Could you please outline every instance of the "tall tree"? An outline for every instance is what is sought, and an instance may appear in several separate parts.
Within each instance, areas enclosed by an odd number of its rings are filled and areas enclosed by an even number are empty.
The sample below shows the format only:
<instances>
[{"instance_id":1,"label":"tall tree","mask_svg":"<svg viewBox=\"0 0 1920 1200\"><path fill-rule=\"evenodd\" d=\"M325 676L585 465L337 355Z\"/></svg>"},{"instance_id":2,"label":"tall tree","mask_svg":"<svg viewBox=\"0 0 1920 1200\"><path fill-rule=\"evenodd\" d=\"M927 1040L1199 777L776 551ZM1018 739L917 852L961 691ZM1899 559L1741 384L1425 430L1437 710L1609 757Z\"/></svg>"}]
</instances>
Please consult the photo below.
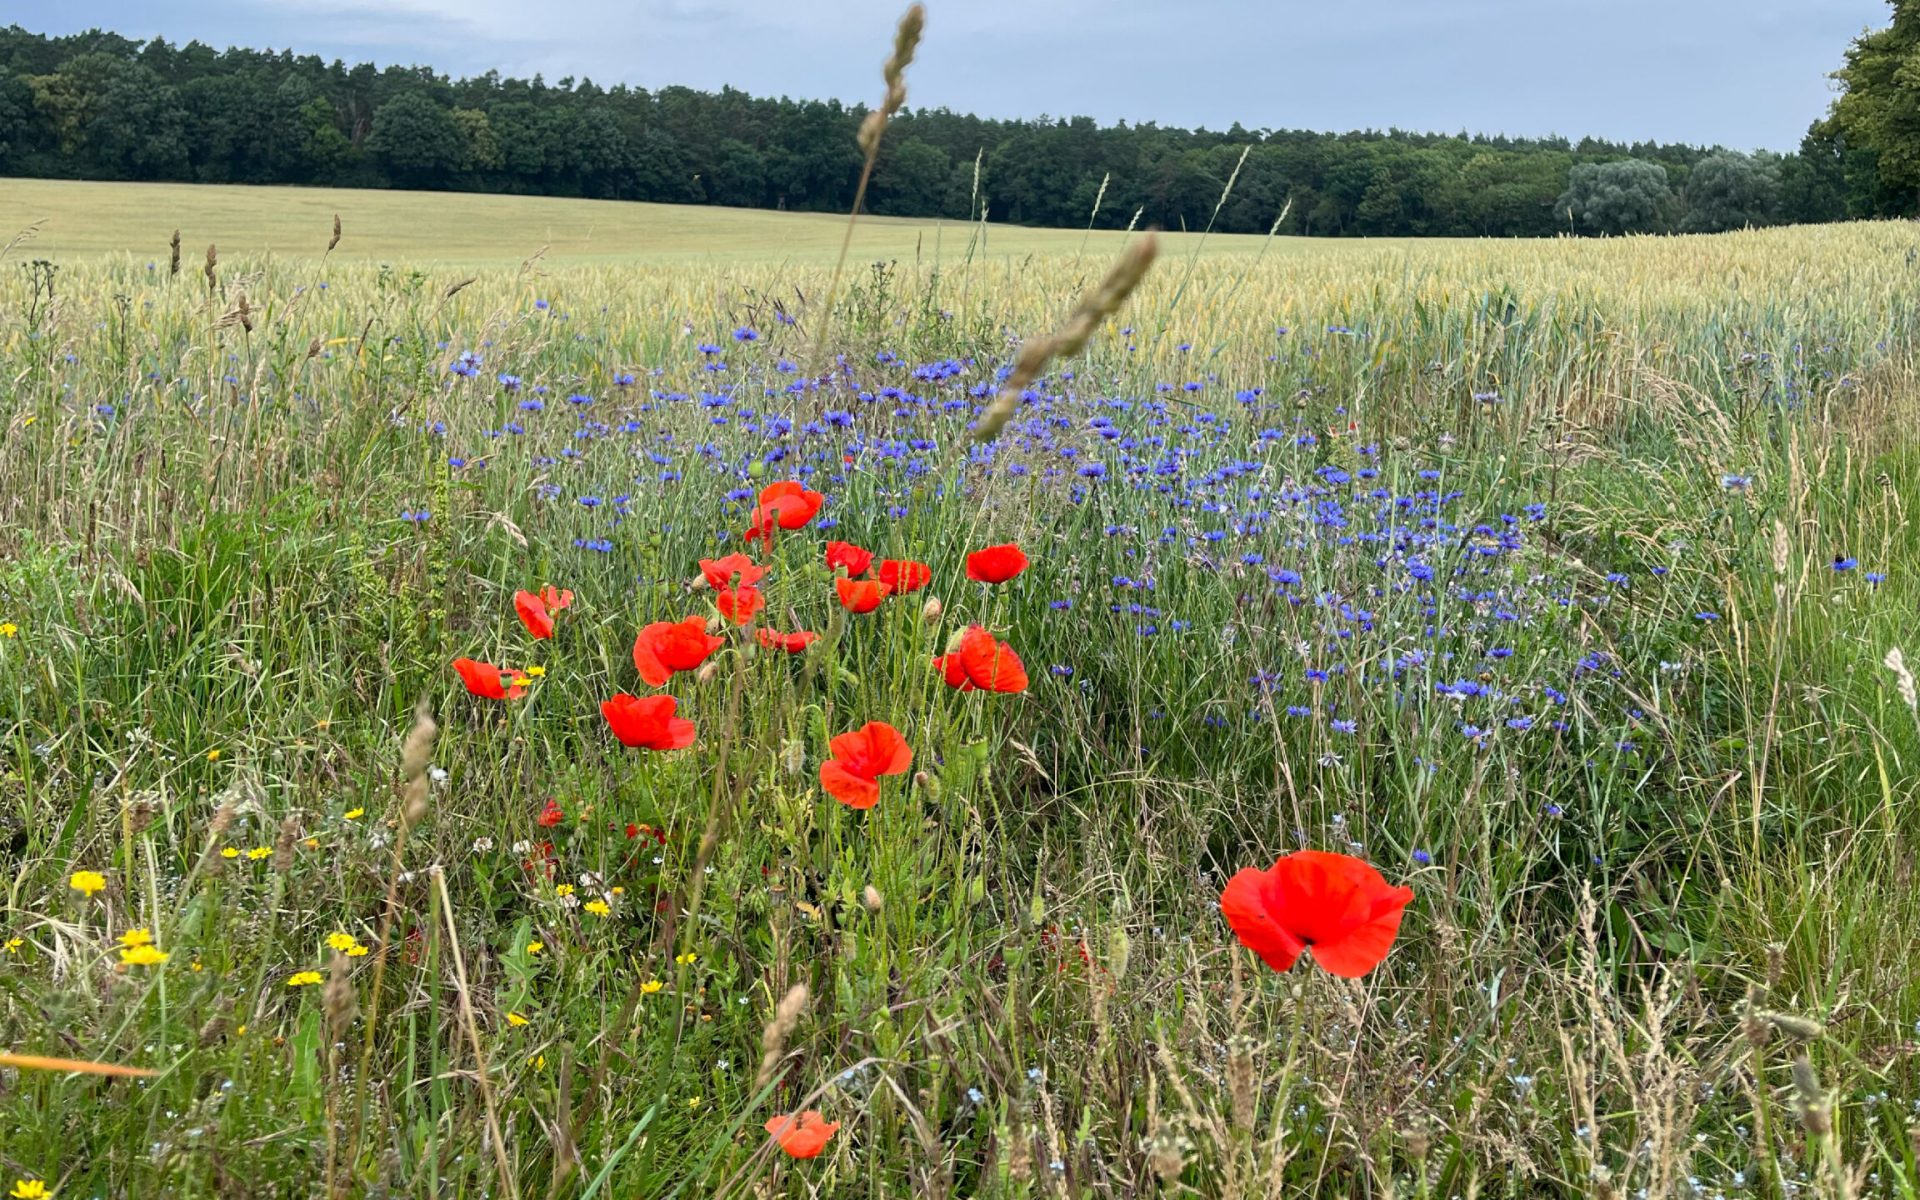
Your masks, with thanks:
<instances>
[{"instance_id":1,"label":"tall tree","mask_svg":"<svg viewBox=\"0 0 1920 1200\"><path fill-rule=\"evenodd\" d=\"M1779 174L1776 164L1733 152L1722 152L1708 157L1695 165L1689 176L1685 192L1687 211L1680 227L1687 232L1715 232L1774 223L1779 203Z\"/></svg>"},{"instance_id":2,"label":"tall tree","mask_svg":"<svg viewBox=\"0 0 1920 1200\"><path fill-rule=\"evenodd\" d=\"M1920 206L1920 0L1888 0L1894 12L1891 26L1860 35L1847 51L1845 65L1834 75L1842 89L1827 123L1830 133L1873 159L1869 205L1881 214L1912 213ZM1866 183L1856 171L1854 182Z\"/></svg>"},{"instance_id":3,"label":"tall tree","mask_svg":"<svg viewBox=\"0 0 1920 1200\"><path fill-rule=\"evenodd\" d=\"M1575 165L1570 171L1567 189L1556 202L1556 208L1567 214L1576 229L1606 235L1657 231L1664 226L1672 198L1666 169L1659 164L1635 159Z\"/></svg>"}]
</instances>

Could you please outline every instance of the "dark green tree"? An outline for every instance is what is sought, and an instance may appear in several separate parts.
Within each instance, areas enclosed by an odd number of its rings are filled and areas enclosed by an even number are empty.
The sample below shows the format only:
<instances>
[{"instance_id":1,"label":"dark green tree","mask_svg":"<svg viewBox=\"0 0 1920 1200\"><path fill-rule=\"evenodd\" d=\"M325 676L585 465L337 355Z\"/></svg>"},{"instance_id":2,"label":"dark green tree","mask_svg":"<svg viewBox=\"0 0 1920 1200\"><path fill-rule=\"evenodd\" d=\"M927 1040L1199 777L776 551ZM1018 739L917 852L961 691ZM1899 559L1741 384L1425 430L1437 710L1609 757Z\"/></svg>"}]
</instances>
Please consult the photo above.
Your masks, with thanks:
<instances>
[{"instance_id":1,"label":"dark green tree","mask_svg":"<svg viewBox=\"0 0 1920 1200\"><path fill-rule=\"evenodd\" d=\"M1871 175L1856 167L1848 173L1851 186L1863 193L1867 208L1879 214L1911 214L1920 206L1920 0L1889 0L1894 15L1890 27L1862 34L1847 51L1845 65L1833 76L1842 88L1826 124L1828 131L1844 145L1871 157Z\"/></svg>"},{"instance_id":2,"label":"dark green tree","mask_svg":"<svg viewBox=\"0 0 1920 1200\"><path fill-rule=\"evenodd\" d=\"M1734 152L1720 152L1700 161L1690 172L1685 190L1686 212L1680 227L1687 232L1714 232L1772 224L1777 220L1780 184L1777 164Z\"/></svg>"},{"instance_id":3,"label":"dark green tree","mask_svg":"<svg viewBox=\"0 0 1920 1200\"><path fill-rule=\"evenodd\" d=\"M1664 227L1673 200L1666 169L1657 163L1634 159L1598 163L1581 163L1570 170L1567 189L1555 203L1577 231L1605 235L1658 231Z\"/></svg>"},{"instance_id":4,"label":"dark green tree","mask_svg":"<svg viewBox=\"0 0 1920 1200\"><path fill-rule=\"evenodd\" d=\"M403 93L378 108L365 147L397 184L430 188L467 168L466 141L448 110L423 94Z\"/></svg>"}]
</instances>

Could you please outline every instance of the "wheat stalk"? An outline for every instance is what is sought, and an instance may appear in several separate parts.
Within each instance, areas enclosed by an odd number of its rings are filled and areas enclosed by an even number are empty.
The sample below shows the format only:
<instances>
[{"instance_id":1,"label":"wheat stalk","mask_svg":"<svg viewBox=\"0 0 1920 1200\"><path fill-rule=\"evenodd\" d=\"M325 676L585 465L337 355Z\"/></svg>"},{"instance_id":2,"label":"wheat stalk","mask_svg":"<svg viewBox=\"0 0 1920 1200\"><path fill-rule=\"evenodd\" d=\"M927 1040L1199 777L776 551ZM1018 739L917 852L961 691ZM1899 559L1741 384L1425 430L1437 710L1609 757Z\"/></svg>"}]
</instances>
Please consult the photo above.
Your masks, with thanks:
<instances>
[{"instance_id":1,"label":"wheat stalk","mask_svg":"<svg viewBox=\"0 0 1920 1200\"><path fill-rule=\"evenodd\" d=\"M1157 239L1150 232L1129 247L1103 281L1083 296L1063 325L1055 333L1030 339L1023 344L1010 375L973 430L976 440L987 443L997 437L1017 407L1021 395L1052 359L1071 357L1082 350L1103 321L1115 314L1148 272L1157 254Z\"/></svg>"}]
</instances>

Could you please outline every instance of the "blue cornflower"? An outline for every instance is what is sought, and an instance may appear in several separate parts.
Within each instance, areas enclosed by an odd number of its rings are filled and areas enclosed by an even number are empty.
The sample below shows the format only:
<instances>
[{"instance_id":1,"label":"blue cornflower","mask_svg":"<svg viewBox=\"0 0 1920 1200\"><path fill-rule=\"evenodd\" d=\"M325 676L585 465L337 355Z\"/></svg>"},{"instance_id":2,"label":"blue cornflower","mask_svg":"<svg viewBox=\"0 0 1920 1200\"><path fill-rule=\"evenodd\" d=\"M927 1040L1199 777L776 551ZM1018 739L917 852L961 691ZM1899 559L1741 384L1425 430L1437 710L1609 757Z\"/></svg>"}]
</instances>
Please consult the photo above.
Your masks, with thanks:
<instances>
[{"instance_id":1,"label":"blue cornflower","mask_svg":"<svg viewBox=\"0 0 1920 1200\"><path fill-rule=\"evenodd\" d=\"M1833 571L1844 572L1854 570L1858 565L1857 558L1836 556L1832 564Z\"/></svg>"},{"instance_id":2,"label":"blue cornflower","mask_svg":"<svg viewBox=\"0 0 1920 1200\"><path fill-rule=\"evenodd\" d=\"M1357 730L1357 721L1336 719L1330 722L1330 727L1336 732L1344 734L1354 734Z\"/></svg>"}]
</instances>

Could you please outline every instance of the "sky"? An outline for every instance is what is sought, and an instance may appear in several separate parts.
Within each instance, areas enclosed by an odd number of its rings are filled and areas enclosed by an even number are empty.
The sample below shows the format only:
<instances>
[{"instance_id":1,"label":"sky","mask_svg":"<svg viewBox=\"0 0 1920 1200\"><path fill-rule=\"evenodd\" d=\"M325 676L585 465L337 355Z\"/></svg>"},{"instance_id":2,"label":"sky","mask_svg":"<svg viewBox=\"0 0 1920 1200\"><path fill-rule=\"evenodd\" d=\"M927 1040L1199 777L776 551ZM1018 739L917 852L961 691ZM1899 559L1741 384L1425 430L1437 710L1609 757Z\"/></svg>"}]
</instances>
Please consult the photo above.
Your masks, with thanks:
<instances>
[{"instance_id":1,"label":"sky","mask_svg":"<svg viewBox=\"0 0 1920 1200\"><path fill-rule=\"evenodd\" d=\"M1097 119L1208 128L1385 129L1671 141L1790 151L1831 102L1830 80L1853 36L1891 20L1887 0L1171 0L929 0L928 32L908 79L909 103L999 117L1090 115ZM878 102L879 74L903 0L339 0L8 0L0 18L46 34L105 28L130 37L282 49L357 62L427 64L444 73L590 78L600 85L734 87L756 94Z\"/></svg>"}]
</instances>

